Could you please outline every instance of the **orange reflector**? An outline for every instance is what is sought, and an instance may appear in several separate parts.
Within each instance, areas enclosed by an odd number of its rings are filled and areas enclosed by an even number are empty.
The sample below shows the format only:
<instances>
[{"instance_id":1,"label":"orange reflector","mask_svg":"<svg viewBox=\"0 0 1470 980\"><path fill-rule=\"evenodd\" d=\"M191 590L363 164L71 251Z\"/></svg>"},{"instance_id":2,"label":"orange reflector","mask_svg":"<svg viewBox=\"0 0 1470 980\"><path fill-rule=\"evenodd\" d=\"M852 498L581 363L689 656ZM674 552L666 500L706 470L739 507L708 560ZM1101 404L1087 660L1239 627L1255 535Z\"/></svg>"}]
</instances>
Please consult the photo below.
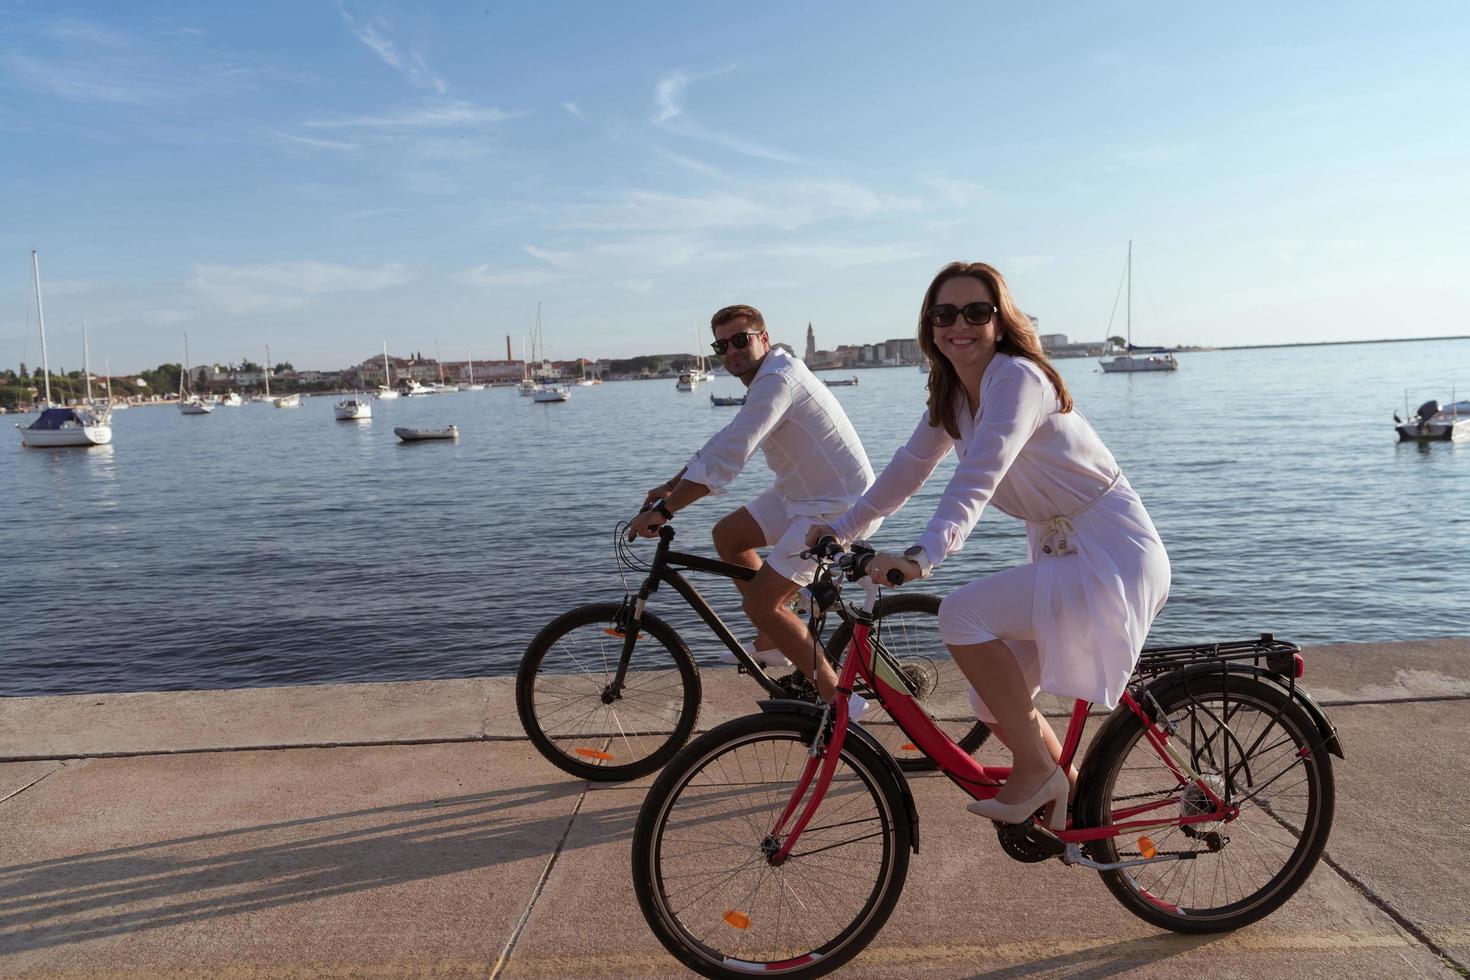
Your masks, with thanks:
<instances>
[{"instance_id":1,"label":"orange reflector","mask_svg":"<svg viewBox=\"0 0 1470 980\"><path fill-rule=\"evenodd\" d=\"M1157 853L1156 846L1149 837L1145 836L1138 839L1138 845L1141 856L1146 859L1151 859L1155 857Z\"/></svg>"},{"instance_id":2,"label":"orange reflector","mask_svg":"<svg viewBox=\"0 0 1470 980\"><path fill-rule=\"evenodd\" d=\"M612 636L621 637L625 636L625 632L613 627L608 627L604 629L605 634ZM641 632L636 635L635 639L641 639L645 637Z\"/></svg>"},{"instance_id":3,"label":"orange reflector","mask_svg":"<svg viewBox=\"0 0 1470 980\"><path fill-rule=\"evenodd\" d=\"M900 746L901 751L918 751L918 747L914 744L910 743L906 743Z\"/></svg>"},{"instance_id":4,"label":"orange reflector","mask_svg":"<svg viewBox=\"0 0 1470 980\"><path fill-rule=\"evenodd\" d=\"M741 912L733 910L727 910L723 917L725 922L733 928L744 930L749 928L751 923L749 916Z\"/></svg>"},{"instance_id":5,"label":"orange reflector","mask_svg":"<svg viewBox=\"0 0 1470 980\"><path fill-rule=\"evenodd\" d=\"M615 757L611 754L600 750L588 748L575 748L574 753L583 757L603 761L612 761Z\"/></svg>"}]
</instances>

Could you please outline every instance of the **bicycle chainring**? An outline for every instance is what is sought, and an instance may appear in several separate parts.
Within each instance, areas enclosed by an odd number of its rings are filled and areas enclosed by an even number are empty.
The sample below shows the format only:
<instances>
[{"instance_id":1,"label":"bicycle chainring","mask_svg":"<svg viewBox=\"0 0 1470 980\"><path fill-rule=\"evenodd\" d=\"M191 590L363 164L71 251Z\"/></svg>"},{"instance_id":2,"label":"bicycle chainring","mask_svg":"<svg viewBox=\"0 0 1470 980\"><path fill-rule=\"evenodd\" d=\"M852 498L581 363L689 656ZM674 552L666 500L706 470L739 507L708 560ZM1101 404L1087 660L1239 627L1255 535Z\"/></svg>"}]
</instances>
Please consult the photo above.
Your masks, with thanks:
<instances>
[{"instance_id":1,"label":"bicycle chainring","mask_svg":"<svg viewBox=\"0 0 1470 980\"><path fill-rule=\"evenodd\" d=\"M1008 856L1023 863L1038 863L1057 856L1061 853L1054 841L1033 833L1033 825L1029 823L1023 824L1007 824L993 821L1001 848Z\"/></svg>"}]
</instances>

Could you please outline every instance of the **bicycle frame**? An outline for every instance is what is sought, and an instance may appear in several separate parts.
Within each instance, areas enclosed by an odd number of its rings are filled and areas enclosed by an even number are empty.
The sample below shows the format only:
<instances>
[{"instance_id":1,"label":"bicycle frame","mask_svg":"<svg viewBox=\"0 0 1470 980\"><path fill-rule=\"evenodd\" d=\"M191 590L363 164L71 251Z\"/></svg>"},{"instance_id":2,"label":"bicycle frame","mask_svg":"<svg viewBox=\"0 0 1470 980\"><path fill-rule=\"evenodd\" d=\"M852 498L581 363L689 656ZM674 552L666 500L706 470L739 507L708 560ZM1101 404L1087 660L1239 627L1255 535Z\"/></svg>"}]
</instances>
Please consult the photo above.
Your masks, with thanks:
<instances>
[{"instance_id":1,"label":"bicycle frame","mask_svg":"<svg viewBox=\"0 0 1470 980\"><path fill-rule=\"evenodd\" d=\"M769 859L773 866L785 861L821 804L831 784L851 722L848 699L860 677L916 747L936 762L940 771L976 800L994 797L1008 778L1011 767L985 766L962 751L936 724L909 694L887 663L873 655L871 615L854 612L844 603L844 614L854 619L853 635L839 675L838 696L827 708L830 725L821 726L790 801L771 830L768 840L777 841L785 831L787 837ZM1210 812L1187 816L1179 814L1175 796L1113 813L1114 822L1098 827L1053 832L1036 824L1032 832L1069 845L1165 827L1233 819L1240 812L1221 798L1169 741L1170 732L1160 728L1128 692L1120 700L1143 723L1147 740L1183 789L1194 784L1211 804ZM1068 724L1059 765L1069 767L1079 749L1091 703L1077 699ZM1175 811L1169 819L1134 819L1167 807ZM823 734L830 729L831 735L823 747Z\"/></svg>"},{"instance_id":2,"label":"bicycle frame","mask_svg":"<svg viewBox=\"0 0 1470 980\"><path fill-rule=\"evenodd\" d=\"M660 529L659 540L648 576L634 598L625 601L627 622L622 622L621 612L619 624L623 629L623 645L617 671L609 687L610 696L620 695L626 677L647 599L664 583L669 584L698 615L760 685L771 695L781 697L789 696L746 651L734 634L694 586L681 575L680 571L704 572L737 581L752 581L756 574L756 570L697 555L672 551L670 547L674 536L674 529L666 525Z\"/></svg>"}]
</instances>

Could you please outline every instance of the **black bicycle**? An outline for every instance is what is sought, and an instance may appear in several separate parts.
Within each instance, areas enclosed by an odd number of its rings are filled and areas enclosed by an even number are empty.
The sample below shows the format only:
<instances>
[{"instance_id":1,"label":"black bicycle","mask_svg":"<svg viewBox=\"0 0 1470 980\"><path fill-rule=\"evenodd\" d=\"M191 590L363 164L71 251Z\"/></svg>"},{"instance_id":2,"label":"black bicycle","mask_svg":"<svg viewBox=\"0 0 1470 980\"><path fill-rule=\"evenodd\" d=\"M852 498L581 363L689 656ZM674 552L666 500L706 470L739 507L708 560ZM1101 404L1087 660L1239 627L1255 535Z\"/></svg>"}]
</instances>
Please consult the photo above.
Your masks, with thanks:
<instances>
[{"instance_id":1,"label":"black bicycle","mask_svg":"<svg viewBox=\"0 0 1470 980\"><path fill-rule=\"evenodd\" d=\"M557 617L535 636L522 658L517 674L516 703L521 723L531 741L547 760L575 777L601 781L627 781L664 767L695 730L702 701L701 675L687 644L667 622L645 608L650 597L666 582L680 595L771 699L818 701L814 686L798 673L776 679L743 648L736 636L681 572L699 572L737 581L754 579L754 570L705 557L671 550L674 528L664 525L650 565L628 547L621 524L615 533L615 553L621 568L648 572L639 590L619 601L582 605ZM974 753L990 733L975 717L968 701L968 685L938 635L939 596L885 592L876 603L873 640L903 672L918 701L943 731L968 753ZM856 692L871 701L861 723L905 771L922 771L934 768L870 693L860 686ZM851 625L844 621L824 640L820 622L813 620L813 644L837 667L851 639Z\"/></svg>"}]
</instances>

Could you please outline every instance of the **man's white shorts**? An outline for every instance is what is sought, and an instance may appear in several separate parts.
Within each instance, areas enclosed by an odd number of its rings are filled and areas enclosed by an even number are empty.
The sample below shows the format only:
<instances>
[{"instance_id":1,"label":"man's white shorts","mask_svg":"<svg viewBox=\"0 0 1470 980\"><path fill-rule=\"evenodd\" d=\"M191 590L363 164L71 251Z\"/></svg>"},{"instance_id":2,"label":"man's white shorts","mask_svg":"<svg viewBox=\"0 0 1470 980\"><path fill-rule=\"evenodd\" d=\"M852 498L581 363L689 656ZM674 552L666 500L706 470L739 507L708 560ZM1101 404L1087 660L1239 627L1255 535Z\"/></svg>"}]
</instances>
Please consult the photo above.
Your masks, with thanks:
<instances>
[{"instance_id":1,"label":"man's white shorts","mask_svg":"<svg viewBox=\"0 0 1470 980\"><path fill-rule=\"evenodd\" d=\"M766 544L771 548L765 560L777 574L802 586L809 585L815 576L816 562L801 559L800 554L805 548L806 535L812 524L831 523L844 515L848 508L820 514L792 513L797 507L771 487L744 506L762 530ZM876 524L865 530L870 535L876 528Z\"/></svg>"}]
</instances>

